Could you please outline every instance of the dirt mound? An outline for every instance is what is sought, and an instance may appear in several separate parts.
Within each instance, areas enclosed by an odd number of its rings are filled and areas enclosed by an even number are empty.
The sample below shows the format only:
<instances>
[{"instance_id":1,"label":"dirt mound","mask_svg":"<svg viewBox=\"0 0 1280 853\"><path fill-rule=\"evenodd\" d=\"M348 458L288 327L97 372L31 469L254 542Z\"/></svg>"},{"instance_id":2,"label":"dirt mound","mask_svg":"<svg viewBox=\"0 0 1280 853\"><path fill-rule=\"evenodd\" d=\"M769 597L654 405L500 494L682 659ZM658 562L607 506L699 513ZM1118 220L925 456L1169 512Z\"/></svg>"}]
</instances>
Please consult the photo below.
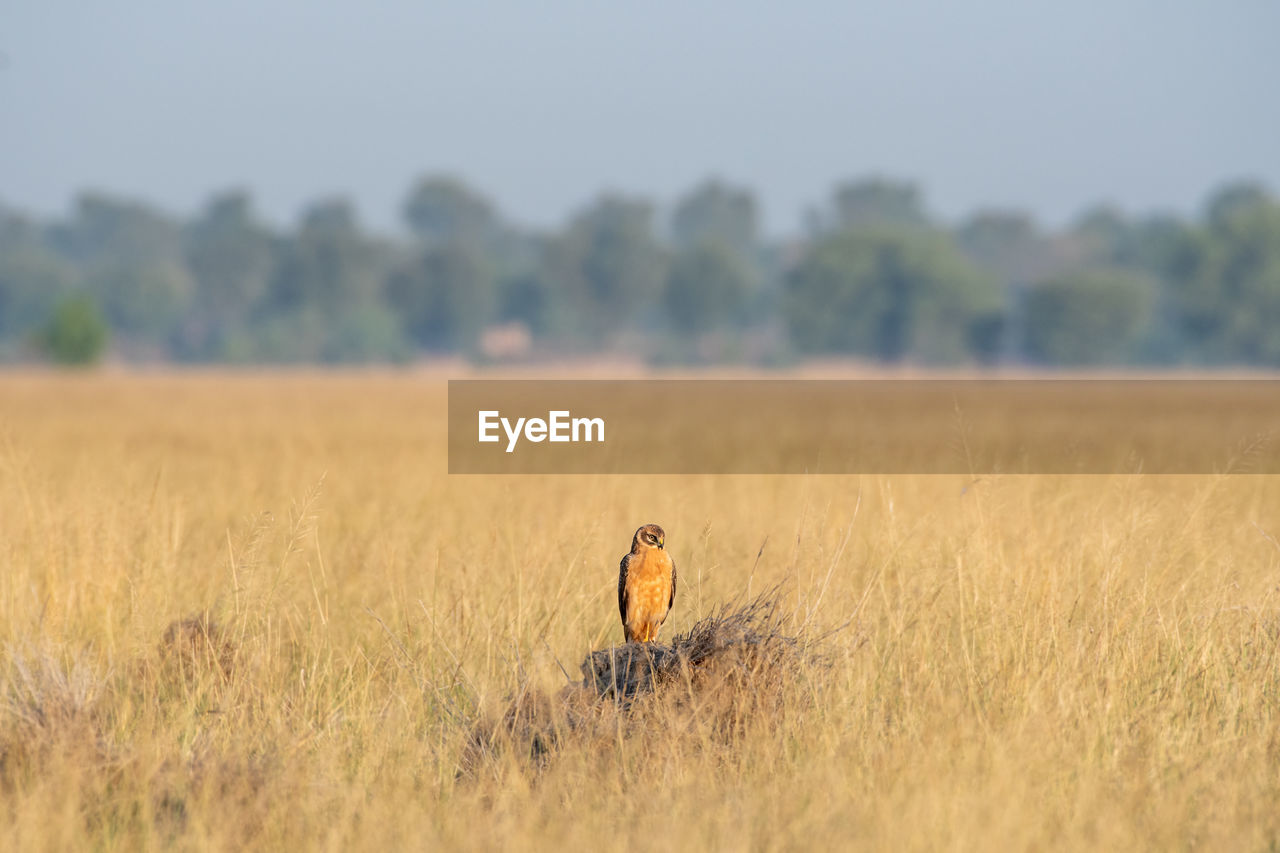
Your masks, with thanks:
<instances>
[{"instance_id":1,"label":"dirt mound","mask_svg":"<svg viewBox=\"0 0 1280 853\"><path fill-rule=\"evenodd\" d=\"M681 682L694 686L704 684L709 676L734 676L753 682L766 670L775 675L778 668L800 663L802 638L786 634L779 612L776 593L769 593L737 608L725 608L697 623L687 632L674 638L670 645L633 643L590 653L580 666L583 676L582 689L592 691L601 699L612 698L627 706L638 697L655 691L665 684Z\"/></svg>"},{"instance_id":2,"label":"dirt mound","mask_svg":"<svg viewBox=\"0 0 1280 853\"><path fill-rule=\"evenodd\" d=\"M823 665L822 656L807 642L801 631L786 631L787 620L779 610L779 592L775 589L745 604L725 607L673 639L670 645L633 643L590 652L580 666L584 677L553 695L522 687L498 720L475 725L463 757L463 771L474 771L487 759L511 752L539 764L570 744L585 748L615 743L620 726L626 736L657 729L667 738L690 732L728 742L743 735L752 720L776 720L792 700L802 701L810 693L791 689L814 667Z\"/></svg>"}]
</instances>

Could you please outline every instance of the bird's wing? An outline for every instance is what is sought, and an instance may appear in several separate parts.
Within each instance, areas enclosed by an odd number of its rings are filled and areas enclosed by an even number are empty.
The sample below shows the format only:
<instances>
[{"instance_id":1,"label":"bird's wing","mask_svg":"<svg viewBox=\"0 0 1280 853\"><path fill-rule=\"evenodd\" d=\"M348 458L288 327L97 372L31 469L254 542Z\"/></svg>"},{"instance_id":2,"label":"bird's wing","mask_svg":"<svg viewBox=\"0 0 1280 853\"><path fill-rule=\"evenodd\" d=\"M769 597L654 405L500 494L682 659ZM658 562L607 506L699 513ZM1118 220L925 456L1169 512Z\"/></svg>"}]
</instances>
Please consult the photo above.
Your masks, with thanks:
<instances>
[{"instance_id":1,"label":"bird's wing","mask_svg":"<svg viewBox=\"0 0 1280 853\"><path fill-rule=\"evenodd\" d=\"M623 556L620 563L618 587L618 599L620 615L625 626L627 615L627 586L626 584L631 553Z\"/></svg>"},{"instance_id":2,"label":"bird's wing","mask_svg":"<svg viewBox=\"0 0 1280 853\"><path fill-rule=\"evenodd\" d=\"M676 565L673 558L671 560L671 589L668 607L673 607L677 584L677 574Z\"/></svg>"}]
</instances>

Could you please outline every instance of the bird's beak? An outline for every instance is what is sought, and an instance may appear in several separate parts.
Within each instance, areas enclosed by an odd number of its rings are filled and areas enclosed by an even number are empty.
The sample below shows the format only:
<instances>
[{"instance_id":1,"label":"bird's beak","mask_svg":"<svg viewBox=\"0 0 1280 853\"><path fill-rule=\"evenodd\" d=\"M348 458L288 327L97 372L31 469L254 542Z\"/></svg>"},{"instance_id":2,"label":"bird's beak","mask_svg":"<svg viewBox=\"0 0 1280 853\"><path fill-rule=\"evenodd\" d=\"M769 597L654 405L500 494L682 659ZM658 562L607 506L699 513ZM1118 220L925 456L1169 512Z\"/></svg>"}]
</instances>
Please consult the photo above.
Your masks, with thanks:
<instances>
[{"instance_id":1,"label":"bird's beak","mask_svg":"<svg viewBox=\"0 0 1280 853\"><path fill-rule=\"evenodd\" d=\"M658 544L659 548L664 548L665 542L665 541L664 537L659 537L658 540Z\"/></svg>"}]
</instances>

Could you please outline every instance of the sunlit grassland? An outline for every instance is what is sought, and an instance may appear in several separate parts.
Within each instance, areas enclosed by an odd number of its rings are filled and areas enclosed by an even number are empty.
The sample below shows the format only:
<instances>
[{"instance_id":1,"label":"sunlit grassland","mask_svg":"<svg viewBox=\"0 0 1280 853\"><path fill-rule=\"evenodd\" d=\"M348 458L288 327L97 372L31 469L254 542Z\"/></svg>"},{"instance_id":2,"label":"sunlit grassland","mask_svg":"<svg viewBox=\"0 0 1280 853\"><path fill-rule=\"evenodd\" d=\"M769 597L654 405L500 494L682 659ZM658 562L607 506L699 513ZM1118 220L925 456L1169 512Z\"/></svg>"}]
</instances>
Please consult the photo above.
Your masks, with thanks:
<instances>
[{"instance_id":1,"label":"sunlit grassland","mask_svg":"<svg viewBox=\"0 0 1280 853\"><path fill-rule=\"evenodd\" d=\"M413 374L0 376L0 848L396 848L741 849L1264 848L1280 842L1280 478L1259 476L755 477L446 476L444 381ZM617 564L636 525L652 520L665 526L682 585L664 639L726 602L780 583L792 626L822 640L824 662L801 674L785 712L724 737L700 726L696 713L652 715L605 744L568 742L541 766L508 752L459 775L471 728L523 686L554 692L590 650L622 641L616 606ZM174 621L205 615L215 626L226 670L192 633L165 636Z\"/></svg>"}]
</instances>

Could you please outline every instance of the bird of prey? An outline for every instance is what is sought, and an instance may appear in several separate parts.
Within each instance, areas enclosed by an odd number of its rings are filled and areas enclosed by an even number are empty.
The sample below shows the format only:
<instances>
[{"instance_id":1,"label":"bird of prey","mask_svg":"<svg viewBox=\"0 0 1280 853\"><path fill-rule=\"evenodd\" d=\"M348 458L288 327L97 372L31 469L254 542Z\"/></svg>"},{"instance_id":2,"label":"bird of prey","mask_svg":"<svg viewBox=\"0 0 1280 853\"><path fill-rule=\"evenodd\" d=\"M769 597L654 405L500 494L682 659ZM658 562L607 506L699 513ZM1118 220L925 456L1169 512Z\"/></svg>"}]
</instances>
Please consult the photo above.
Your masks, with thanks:
<instances>
[{"instance_id":1,"label":"bird of prey","mask_svg":"<svg viewBox=\"0 0 1280 853\"><path fill-rule=\"evenodd\" d=\"M646 524L637 529L632 540L630 552L621 559L618 588L619 608L627 643L654 641L674 602L677 576L675 564L665 548L665 532L657 524Z\"/></svg>"}]
</instances>

